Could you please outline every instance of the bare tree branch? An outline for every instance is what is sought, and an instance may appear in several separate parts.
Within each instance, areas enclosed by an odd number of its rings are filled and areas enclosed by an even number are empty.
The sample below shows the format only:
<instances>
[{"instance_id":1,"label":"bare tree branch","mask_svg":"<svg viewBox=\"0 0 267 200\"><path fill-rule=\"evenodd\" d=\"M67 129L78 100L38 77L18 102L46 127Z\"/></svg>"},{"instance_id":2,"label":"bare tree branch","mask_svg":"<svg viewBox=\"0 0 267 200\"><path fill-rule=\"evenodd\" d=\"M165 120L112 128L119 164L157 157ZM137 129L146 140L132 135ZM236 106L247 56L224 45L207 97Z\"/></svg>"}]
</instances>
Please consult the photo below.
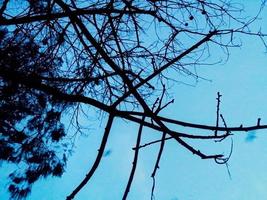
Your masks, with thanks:
<instances>
[{"instance_id":1,"label":"bare tree branch","mask_svg":"<svg viewBox=\"0 0 267 200\"><path fill-rule=\"evenodd\" d=\"M129 178L127 184L126 188L125 189L124 194L122 199L125 200L127 199L128 194L130 191L131 186L134 176L137 165L138 159L139 150L141 139L141 137L143 129L143 124L141 121L139 128L137 137L136 146L134 157L133 164L132 162L132 167ZM142 119L143 123L145 119L145 118L144 116Z\"/></svg>"},{"instance_id":2,"label":"bare tree branch","mask_svg":"<svg viewBox=\"0 0 267 200\"><path fill-rule=\"evenodd\" d=\"M95 161L88 173L87 173L85 177L79 184L66 199L69 200L73 199L78 192L84 187L91 178L98 167L98 165L99 165L105 149L106 144L108 140L108 136L109 136L112 125L114 118L114 116L113 115L109 115L109 118L107 123L106 126L105 130L98 153Z\"/></svg>"}]
</instances>

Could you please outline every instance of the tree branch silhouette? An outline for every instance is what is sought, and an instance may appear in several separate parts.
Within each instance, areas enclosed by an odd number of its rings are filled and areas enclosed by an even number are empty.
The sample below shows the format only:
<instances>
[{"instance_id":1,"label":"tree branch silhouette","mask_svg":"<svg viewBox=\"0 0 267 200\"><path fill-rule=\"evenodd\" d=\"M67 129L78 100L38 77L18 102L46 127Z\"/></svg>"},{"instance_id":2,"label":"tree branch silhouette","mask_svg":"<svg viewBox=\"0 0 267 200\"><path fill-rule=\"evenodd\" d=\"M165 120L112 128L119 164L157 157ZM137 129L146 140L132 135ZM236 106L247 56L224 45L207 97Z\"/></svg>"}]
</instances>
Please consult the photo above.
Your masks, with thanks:
<instances>
[{"instance_id":1,"label":"tree branch silhouette","mask_svg":"<svg viewBox=\"0 0 267 200\"><path fill-rule=\"evenodd\" d=\"M100 163L101 159L103 155L108 138L112 125L114 118L114 116L112 115L110 115L107 123L106 126L105 130L98 153L95 161L90 170L86 175L85 177L81 182L72 192L66 199L69 200L73 199L78 192L85 186L92 176Z\"/></svg>"},{"instance_id":2,"label":"tree branch silhouette","mask_svg":"<svg viewBox=\"0 0 267 200\"><path fill-rule=\"evenodd\" d=\"M25 162L27 167L22 173L12 173L9 189L12 198L17 199L27 198L33 184L42 177L62 175L68 155L58 155L55 145L65 149L63 142L66 134L61 117L74 108L80 110L80 104L91 108L108 117L105 131L94 163L85 176L66 199L74 199L95 173L100 163L115 118L120 118L139 125L137 137L133 164L123 197L127 200L138 163L138 152L151 145L161 143L152 175L153 180L151 198L154 196L155 178L164 146L166 141L171 139L191 153L202 159L211 159L220 164L227 164L229 157L216 152L206 153L189 142L195 140L215 141L221 142L237 132L247 132L253 130L267 129L267 125L261 124L260 117L253 126L239 125L235 127L227 126L220 109L220 93L217 94L216 121L215 126L182 121L161 112L174 104L174 99L168 97L169 86L179 81L179 74L201 80L194 68L200 65L211 64L214 49L221 49L227 58L230 48L242 46L237 36L247 35L259 38L265 44L266 34L252 29L253 22L258 18L259 14L250 19L239 17L242 9L227 1L174 1L125 1L74 1L56 0L52 1L30 0L20 2L16 5L10 0L1 1L0 10L0 119L0 160L15 163L18 167ZM144 127L157 131L163 138L141 144L141 136ZM75 118L78 130L80 123ZM225 126L220 126L221 120ZM16 127L22 125L21 130Z\"/></svg>"}]
</instances>

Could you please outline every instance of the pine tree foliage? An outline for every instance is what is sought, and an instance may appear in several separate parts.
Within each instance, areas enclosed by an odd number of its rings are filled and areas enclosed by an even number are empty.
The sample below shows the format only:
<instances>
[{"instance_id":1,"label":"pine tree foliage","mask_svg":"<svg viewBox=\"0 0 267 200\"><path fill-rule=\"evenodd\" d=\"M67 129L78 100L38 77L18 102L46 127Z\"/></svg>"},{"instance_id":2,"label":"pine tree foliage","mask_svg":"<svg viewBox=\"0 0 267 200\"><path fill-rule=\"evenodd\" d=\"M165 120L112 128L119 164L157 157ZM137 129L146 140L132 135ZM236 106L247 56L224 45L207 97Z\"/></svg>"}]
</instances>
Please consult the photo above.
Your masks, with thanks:
<instances>
[{"instance_id":1,"label":"pine tree foliage","mask_svg":"<svg viewBox=\"0 0 267 200\"><path fill-rule=\"evenodd\" d=\"M29 81L28 85L24 85L18 81L20 76L27 78L27 76L47 76L45 75L55 76L58 69L62 62L60 59L41 51L42 47L35 43L30 36L26 37L17 31L9 32L5 29L0 29L0 64L1 68L0 83L0 107L1 111L0 116L0 160L15 163L19 166L17 170L10 175L11 181L9 188L12 198L19 199L28 195L31 185L41 177L45 177L49 175L58 176L62 175L66 161L64 157L64 149L58 149L62 139L65 135L65 128L61 121L61 116L62 112L67 105L65 102L54 101L52 97L31 87L34 81Z\"/></svg>"}]
</instances>

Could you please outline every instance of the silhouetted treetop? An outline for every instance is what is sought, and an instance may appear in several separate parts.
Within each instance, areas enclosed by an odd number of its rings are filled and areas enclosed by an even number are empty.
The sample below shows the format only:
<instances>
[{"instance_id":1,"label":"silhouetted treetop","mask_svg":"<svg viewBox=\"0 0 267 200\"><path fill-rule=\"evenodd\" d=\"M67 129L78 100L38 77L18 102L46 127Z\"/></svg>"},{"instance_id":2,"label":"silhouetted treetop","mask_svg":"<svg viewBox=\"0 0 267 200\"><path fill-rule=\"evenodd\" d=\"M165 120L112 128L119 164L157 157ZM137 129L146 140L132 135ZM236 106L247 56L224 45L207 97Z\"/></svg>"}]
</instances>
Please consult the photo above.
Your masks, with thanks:
<instances>
[{"instance_id":1,"label":"silhouetted treetop","mask_svg":"<svg viewBox=\"0 0 267 200\"><path fill-rule=\"evenodd\" d=\"M61 176L65 168L70 140L64 127L63 117L68 115L77 133L82 129L77 116L84 106L93 112L97 111L108 119L96 160L86 176L67 198L72 200L91 178L101 161L114 119L118 117L140 124L136 143L134 164L122 199L126 199L130 189L138 159L138 150L154 143L161 143L153 175L153 187L151 198L153 197L155 178L165 140L173 139L190 152L203 159L213 159L218 163L226 164L228 157L217 153L204 153L183 139L194 140L222 141L231 136L232 132L267 128L259 123L251 127L228 127L220 111L220 94L218 93L216 126L210 126L180 121L169 116L160 116L160 112L175 101L170 98L170 89L172 84L184 82L185 78L192 78L196 82L203 78L198 75L196 66L220 63L218 56L227 59L231 47L240 47L242 34L257 37L265 44L265 34L261 33L260 28L254 30L251 26L258 16L247 18L241 4L226 0L184 0L180 1L146 0L109 0L88 1L78 0L2 0L0 6L0 160L16 164L19 168L10 174L9 190L13 199L26 198L30 191L32 184L42 177L53 176ZM144 145L140 144L143 125L162 133L162 139ZM206 130L204 134L192 133L184 133L179 131L180 126Z\"/></svg>"},{"instance_id":2,"label":"silhouetted treetop","mask_svg":"<svg viewBox=\"0 0 267 200\"><path fill-rule=\"evenodd\" d=\"M0 64L1 68L0 73L0 147L0 160L12 163L16 163L19 168L14 173L10 174L11 182L9 189L12 198L19 199L27 196L33 183L41 177L45 177L49 175L59 176L63 173L66 160L62 146L58 150L58 144L62 144L61 140L65 135L64 126L61 121L61 113L68 104L64 102L54 101L53 97L41 91L35 89L32 80L28 85L24 85L20 80L21 76L27 78L27 76L53 76L57 74L58 67L62 62L52 55L48 55L40 51L41 47L34 42L31 37L26 37L20 33L14 36L15 33L10 33L5 29L0 29Z\"/></svg>"}]
</instances>

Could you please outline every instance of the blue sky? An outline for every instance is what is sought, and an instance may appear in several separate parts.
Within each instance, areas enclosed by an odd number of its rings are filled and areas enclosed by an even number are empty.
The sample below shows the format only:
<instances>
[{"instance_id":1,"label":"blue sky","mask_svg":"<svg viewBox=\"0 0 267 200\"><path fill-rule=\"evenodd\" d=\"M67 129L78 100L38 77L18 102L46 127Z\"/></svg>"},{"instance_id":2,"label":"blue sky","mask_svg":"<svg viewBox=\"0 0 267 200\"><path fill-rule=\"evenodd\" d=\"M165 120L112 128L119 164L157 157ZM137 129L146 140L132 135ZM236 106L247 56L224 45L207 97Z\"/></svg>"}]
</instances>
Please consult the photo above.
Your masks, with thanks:
<instances>
[{"instance_id":1,"label":"blue sky","mask_svg":"<svg viewBox=\"0 0 267 200\"><path fill-rule=\"evenodd\" d=\"M229 168L232 178L230 179L225 165L218 165L211 160L202 160L193 155L173 141L167 141L156 179L155 196L157 200L252 200L267 200L267 130L252 131L253 139L248 140L247 133L238 132L232 137L234 144L233 153L229 161ZM262 118L262 123L267 125L267 57L264 47L258 38L243 37L243 44L241 48L231 49L231 54L227 63L210 66L198 67L198 74L213 81L199 81L197 85L193 87L182 84L175 85L172 89L175 103L162 112L177 119L196 123L215 124L216 104L216 95L218 90L222 95L221 111L227 122L228 126L255 125L258 117ZM92 179L77 196L76 200L92 199L97 200L120 199L124 191L128 178L133 156L133 152L130 147L134 147L138 125L116 119L107 148L108 152ZM97 119L92 112L90 127L87 136L80 136L77 141L75 151L69 160L66 172L61 178L50 178L40 181L34 185L33 190L29 198L31 200L54 200L63 199L68 195L84 176L95 158L104 127L104 121L102 126L95 126ZM142 200L150 199L150 194L152 183L150 176L154 166L159 145L153 145L141 151L136 173L129 196L128 200ZM227 140L220 144L202 141L191 143L207 152L222 152L229 153L231 141ZM0 199L7 199L4 188L7 173L12 167L3 165L0 182ZM142 143L161 138L160 134L145 128ZM244 1L252 14L257 8L255 1ZM256 22L256 26L267 26L267 19Z\"/></svg>"}]
</instances>

